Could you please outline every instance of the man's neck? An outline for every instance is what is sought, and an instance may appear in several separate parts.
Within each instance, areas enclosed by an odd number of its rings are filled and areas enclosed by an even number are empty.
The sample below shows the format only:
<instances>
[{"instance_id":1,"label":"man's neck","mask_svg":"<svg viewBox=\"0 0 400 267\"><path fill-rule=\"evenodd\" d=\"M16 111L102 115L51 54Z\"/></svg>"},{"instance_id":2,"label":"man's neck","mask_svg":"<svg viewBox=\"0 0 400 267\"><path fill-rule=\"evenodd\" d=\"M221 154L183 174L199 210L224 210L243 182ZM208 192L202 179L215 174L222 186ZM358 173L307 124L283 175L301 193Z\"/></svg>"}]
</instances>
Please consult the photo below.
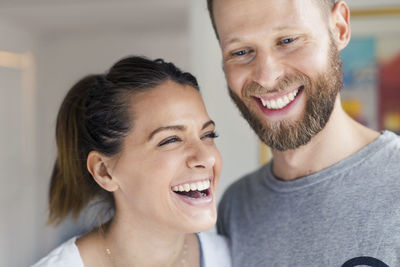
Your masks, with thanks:
<instances>
[{"instance_id":1,"label":"man's neck","mask_svg":"<svg viewBox=\"0 0 400 267\"><path fill-rule=\"evenodd\" d=\"M279 179L287 181L293 180L318 172L337 163L360 150L378 137L379 133L363 126L352 119L345 113L341 107L340 99L338 97L334 109L328 122L323 130L311 139L309 143L294 150L290 150L282 152L278 151L272 151L274 159L273 164L273 173Z\"/></svg>"}]
</instances>

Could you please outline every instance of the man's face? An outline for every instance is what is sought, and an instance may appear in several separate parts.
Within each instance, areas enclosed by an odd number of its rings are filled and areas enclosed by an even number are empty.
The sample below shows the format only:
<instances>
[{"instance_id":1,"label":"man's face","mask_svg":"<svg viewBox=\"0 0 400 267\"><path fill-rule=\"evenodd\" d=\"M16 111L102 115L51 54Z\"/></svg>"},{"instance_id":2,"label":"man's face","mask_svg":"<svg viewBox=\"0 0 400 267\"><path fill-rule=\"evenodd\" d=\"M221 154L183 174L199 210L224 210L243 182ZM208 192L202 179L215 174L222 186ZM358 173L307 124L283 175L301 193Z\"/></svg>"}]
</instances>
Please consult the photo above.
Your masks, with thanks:
<instances>
[{"instance_id":1,"label":"man's face","mask_svg":"<svg viewBox=\"0 0 400 267\"><path fill-rule=\"evenodd\" d=\"M296 148L309 142L313 136L322 130L329 118L334 106L337 94L342 86L342 73L338 52L328 28L327 19L323 19L321 9L311 0L215 0L214 7L214 15L223 55L224 68L229 87L230 94L244 116L262 140L274 149L282 151Z\"/></svg>"}]
</instances>

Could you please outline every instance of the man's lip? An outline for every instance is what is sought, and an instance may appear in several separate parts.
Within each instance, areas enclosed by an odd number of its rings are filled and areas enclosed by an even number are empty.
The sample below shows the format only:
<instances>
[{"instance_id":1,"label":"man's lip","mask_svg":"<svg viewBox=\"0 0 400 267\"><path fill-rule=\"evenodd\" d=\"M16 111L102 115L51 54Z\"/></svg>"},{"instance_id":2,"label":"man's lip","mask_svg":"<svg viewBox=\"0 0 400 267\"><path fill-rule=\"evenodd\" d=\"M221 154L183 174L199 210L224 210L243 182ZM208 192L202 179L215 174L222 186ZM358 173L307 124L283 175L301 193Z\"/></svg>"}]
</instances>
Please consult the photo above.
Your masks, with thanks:
<instances>
[{"instance_id":1,"label":"man's lip","mask_svg":"<svg viewBox=\"0 0 400 267\"><path fill-rule=\"evenodd\" d=\"M264 115L273 117L287 114L288 111L292 109L292 108L299 100L301 96L304 92L304 87L302 86L301 85L300 89L297 94L293 101L292 101L284 107L280 109L270 109L266 107L264 107L262 103L260 98L254 97L253 96L253 101L255 101L261 111Z\"/></svg>"}]
</instances>

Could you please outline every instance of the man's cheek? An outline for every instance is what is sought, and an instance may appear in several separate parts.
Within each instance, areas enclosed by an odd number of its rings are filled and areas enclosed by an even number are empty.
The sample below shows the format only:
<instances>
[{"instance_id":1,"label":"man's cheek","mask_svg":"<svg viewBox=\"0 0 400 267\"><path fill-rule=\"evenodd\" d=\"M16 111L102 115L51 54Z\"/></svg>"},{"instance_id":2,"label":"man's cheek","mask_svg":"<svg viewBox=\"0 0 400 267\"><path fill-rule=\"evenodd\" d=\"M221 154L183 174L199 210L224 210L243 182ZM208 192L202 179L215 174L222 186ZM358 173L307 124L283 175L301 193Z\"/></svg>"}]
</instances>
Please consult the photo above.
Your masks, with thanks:
<instances>
[{"instance_id":1,"label":"man's cheek","mask_svg":"<svg viewBox=\"0 0 400 267\"><path fill-rule=\"evenodd\" d=\"M242 95L242 91L245 85L244 79L241 78L243 77L239 74L241 73L236 73L232 73L232 72L227 75L227 82L230 88L241 98L243 97Z\"/></svg>"}]
</instances>

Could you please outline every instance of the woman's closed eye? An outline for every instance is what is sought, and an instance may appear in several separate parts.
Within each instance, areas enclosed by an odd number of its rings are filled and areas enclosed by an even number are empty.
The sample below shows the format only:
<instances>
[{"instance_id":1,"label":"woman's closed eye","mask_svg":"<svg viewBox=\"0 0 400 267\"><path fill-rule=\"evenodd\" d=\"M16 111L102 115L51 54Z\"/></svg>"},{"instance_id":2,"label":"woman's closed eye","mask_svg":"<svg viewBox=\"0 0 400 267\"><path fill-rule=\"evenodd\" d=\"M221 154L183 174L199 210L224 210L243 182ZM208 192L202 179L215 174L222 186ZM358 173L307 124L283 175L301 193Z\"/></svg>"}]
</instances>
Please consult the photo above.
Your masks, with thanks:
<instances>
[{"instance_id":1,"label":"woman's closed eye","mask_svg":"<svg viewBox=\"0 0 400 267\"><path fill-rule=\"evenodd\" d=\"M161 141L158 145L158 147L164 146L166 145L175 143L180 142L183 140L177 136L172 136L167 138L166 138ZM210 132L208 132L201 137L201 139L214 139L218 137L219 135L214 131Z\"/></svg>"},{"instance_id":2,"label":"woman's closed eye","mask_svg":"<svg viewBox=\"0 0 400 267\"><path fill-rule=\"evenodd\" d=\"M168 144L179 142L182 140L179 137L175 136L171 137L169 137L165 139L158 144L159 147L164 146Z\"/></svg>"},{"instance_id":3,"label":"woman's closed eye","mask_svg":"<svg viewBox=\"0 0 400 267\"><path fill-rule=\"evenodd\" d=\"M216 131L211 131L213 132L209 132L202 136L204 137L201 138L205 139L203 138L208 139L214 139L220 136L218 134Z\"/></svg>"}]
</instances>

